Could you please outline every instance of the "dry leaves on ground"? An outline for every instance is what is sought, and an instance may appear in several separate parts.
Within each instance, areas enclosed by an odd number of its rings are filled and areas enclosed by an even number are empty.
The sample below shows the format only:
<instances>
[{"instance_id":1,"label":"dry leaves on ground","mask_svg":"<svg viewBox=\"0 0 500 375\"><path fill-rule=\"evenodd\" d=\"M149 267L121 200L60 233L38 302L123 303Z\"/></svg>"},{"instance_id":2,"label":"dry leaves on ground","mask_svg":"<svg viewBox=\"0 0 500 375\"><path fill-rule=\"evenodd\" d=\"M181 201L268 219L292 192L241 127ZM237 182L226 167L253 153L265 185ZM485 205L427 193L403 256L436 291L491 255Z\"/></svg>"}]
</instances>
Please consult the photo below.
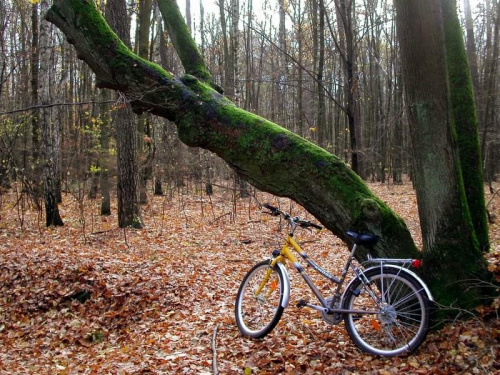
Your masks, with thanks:
<instances>
[{"instance_id":1,"label":"dry leaves on ground","mask_svg":"<svg viewBox=\"0 0 500 375\"><path fill-rule=\"evenodd\" d=\"M219 373L364 374L450 374L454 373L485 374L499 371L498 353L500 324L493 308L485 306L471 320L453 322L430 334L420 350L413 355L389 360L362 354L350 341L342 324L333 327L325 324L317 312L295 308L295 302L310 294L292 273L292 299L278 327L265 340L253 341L240 337L233 318L234 300L242 277L253 264L267 256L280 241L279 220L261 214L257 202L271 200L297 215L309 217L295 204L259 192L255 198L233 201L230 192L220 191L210 199L199 194L176 194L170 197L153 197L143 212L147 226L144 230L116 229L116 217L99 217L97 201L86 201L84 215L79 214L77 203L67 195L61 208L65 227L44 229L37 212L31 209L22 210L12 193L3 194L0 203L0 374L207 374L213 372L214 345ZM420 240L415 196L410 186L372 185L373 190L404 218L418 244ZM325 231L318 234L302 231L301 235L311 256L329 269L337 271L346 254L346 247ZM499 224L492 224L491 233L494 250L489 256L491 269L500 274ZM499 198L494 196L489 206L491 213L498 212Z\"/></svg>"}]
</instances>

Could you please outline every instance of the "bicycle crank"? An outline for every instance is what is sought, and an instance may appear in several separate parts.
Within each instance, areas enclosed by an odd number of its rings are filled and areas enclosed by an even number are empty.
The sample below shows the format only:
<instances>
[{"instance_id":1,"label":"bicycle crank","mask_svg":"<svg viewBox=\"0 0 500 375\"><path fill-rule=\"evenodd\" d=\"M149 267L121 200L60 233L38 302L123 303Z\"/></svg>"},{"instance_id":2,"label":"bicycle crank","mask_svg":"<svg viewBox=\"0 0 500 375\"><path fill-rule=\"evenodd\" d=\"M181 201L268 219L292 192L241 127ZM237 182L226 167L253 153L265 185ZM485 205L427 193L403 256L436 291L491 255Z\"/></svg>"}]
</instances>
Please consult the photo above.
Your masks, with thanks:
<instances>
[{"instance_id":1,"label":"bicycle crank","mask_svg":"<svg viewBox=\"0 0 500 375\"><path fill-rule=\"evenodd\" d=\"M323 320L328 324L331 325L335 325L339 324L342 320L342 314L336 313L329 314L323 311L321 312ZM332 300L332 298L326 298L327 306L329 306ZM340 305L338 300L334 305L333 308L337 309Z\"/></svg>"}]
</instances>

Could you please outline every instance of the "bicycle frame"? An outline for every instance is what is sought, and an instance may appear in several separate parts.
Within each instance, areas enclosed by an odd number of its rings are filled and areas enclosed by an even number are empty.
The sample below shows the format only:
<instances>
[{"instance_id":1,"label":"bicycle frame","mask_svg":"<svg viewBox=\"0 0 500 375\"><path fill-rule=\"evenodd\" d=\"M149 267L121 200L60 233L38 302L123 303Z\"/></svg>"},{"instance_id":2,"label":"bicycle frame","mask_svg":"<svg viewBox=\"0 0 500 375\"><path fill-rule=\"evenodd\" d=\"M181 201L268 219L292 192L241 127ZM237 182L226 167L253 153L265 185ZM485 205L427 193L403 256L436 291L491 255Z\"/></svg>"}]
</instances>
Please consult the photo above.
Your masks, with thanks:
<instances>
[{"instance_id":1,"label":"bicycle frame","mask_svg":"<svg viewBox=\"0 0 500 375\"><path fill-rule=\"evenodd\" d=\"M356 310L349 310L338 308L334 308L337 302L341 303L341 290L350 267L354 271L355 275L366 285L365 278L363 278L363 271L352 265L357 245L354 245L344 267L340 279L334 276L310 259L293 237L293 233L290 233L287 237L283 246L279 254L271 260L270 267L255 294L258 296L269 279L273 268L277 266L282 266L286 276L286 259L290 262L299 273L321 304L321 306L304 303L304 305L327 314L338 313L348 313L375 314L379 313L378 311ZM332 298L329 302L324 297L321 292L312 281L309 276L304 270L295 255L293 254L292 249L296 251L313 269L326 278L337 285ZM285 296L284 300L287 304L290 297L286 294L290 291L285 291Z\"/></svg>"}]
</instances>

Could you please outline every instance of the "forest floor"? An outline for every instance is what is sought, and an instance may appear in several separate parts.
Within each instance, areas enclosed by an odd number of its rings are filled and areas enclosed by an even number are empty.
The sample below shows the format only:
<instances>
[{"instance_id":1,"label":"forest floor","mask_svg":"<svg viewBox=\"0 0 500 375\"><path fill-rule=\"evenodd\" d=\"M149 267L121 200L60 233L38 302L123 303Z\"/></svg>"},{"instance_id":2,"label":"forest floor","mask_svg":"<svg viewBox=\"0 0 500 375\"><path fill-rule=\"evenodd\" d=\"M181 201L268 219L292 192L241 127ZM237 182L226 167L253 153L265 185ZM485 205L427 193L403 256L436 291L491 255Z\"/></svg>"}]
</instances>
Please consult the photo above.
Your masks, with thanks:
<instances>
[{"instance_id":1,"label":"forest floor","mask_svg":"<svg viewBox=\"0 0 500 375\"><path fill-rule=\"evenodd\" d=\"M261 213L257 203L273 202L296 215L311 219L298 205L259 192L252 198L234 200L231 190L216 189L215 195L173 193L169 196L152 197L142 212L147 228L140 230L118 229L116 215L101 218L97 201L86 200L81 207L71 194L66 195L60 209L66 226L57 228L44 228L40 214L26 204L16 204L16 195L11 191L0 194L0 374L212 374L214 357L220 374L352 374L491 374L500 372L499 351L500 325L496 309L486 306L465 314L469 319L449 322L440 330L433 330L417 353L408 356L388 359L362 354L350 340L342 323L336 326L328 326L316 311L295 308L297 300L310 295L302 283L291 273L292 296L283 318L274 331L262 341L245 340L239 333L233 317L234 301L241 279L252 265L267 256L278 244L284 232L278 219ZM405 219L417 243L420 237L415 194L409 185L390 185L370 184L373 190ZM307 242L306 250L311 257L330 270L337 270L347 254L346 246L326 231L316 233L301 231L298 238ZM489 256L490 266L500 276L500 197L487 192L488 209L497 221L491 225L492 252Z\"/></svg>"}]
</instances>

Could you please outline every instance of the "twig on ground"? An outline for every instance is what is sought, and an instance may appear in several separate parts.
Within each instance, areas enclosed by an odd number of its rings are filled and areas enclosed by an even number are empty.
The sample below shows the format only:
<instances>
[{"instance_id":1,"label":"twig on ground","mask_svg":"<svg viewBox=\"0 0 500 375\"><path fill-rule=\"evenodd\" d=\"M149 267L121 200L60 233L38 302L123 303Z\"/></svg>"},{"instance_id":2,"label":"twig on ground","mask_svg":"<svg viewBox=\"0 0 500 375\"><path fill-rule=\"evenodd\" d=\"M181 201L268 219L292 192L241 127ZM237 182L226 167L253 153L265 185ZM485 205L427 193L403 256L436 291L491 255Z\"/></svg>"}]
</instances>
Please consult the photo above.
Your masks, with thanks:
<instances>
[{"instance_id":1,"label":"twig on ground","mask_svg":"<svg viewBox=\"0 0 500 375\"><path fill-rule=\"evenodd\" d=\"M214 375L218 375L217 360L216 342L216 338L218 327L218 325L217 324L214 328L212 339L212 346L213 356L212 367Z\"/></svg>"},{"instance_id":2,"label":"twig on ground","mask_svg":"<svg viewBox=\"0 0 500 375\"><path fill-rule=\"evenodd\" d=\"M228 212L224 213L221 215L215 218L211 223L212 224L213 224L217 221L223 217L228 216L232 214L232 212Z\"/></svg>"},{"instance_id":3,"label":"twig on ground","mask_svg":"<svg viewBox=\"0 0 500 375\"><path fill-rule=\"evenodd\" d=\"M468 366L461 371L458 375L460 375L464 374L470 369L474 366L474 368L478 368L480 364L480 360L489 352L496 350L494 349L499 347L497 346L493 346L495 347L489 347L484 349L480 352L478 357L472 362L468 364ZM495 356L493 352L493 354L493 359Z\"/></svg>"}]
</instances>

